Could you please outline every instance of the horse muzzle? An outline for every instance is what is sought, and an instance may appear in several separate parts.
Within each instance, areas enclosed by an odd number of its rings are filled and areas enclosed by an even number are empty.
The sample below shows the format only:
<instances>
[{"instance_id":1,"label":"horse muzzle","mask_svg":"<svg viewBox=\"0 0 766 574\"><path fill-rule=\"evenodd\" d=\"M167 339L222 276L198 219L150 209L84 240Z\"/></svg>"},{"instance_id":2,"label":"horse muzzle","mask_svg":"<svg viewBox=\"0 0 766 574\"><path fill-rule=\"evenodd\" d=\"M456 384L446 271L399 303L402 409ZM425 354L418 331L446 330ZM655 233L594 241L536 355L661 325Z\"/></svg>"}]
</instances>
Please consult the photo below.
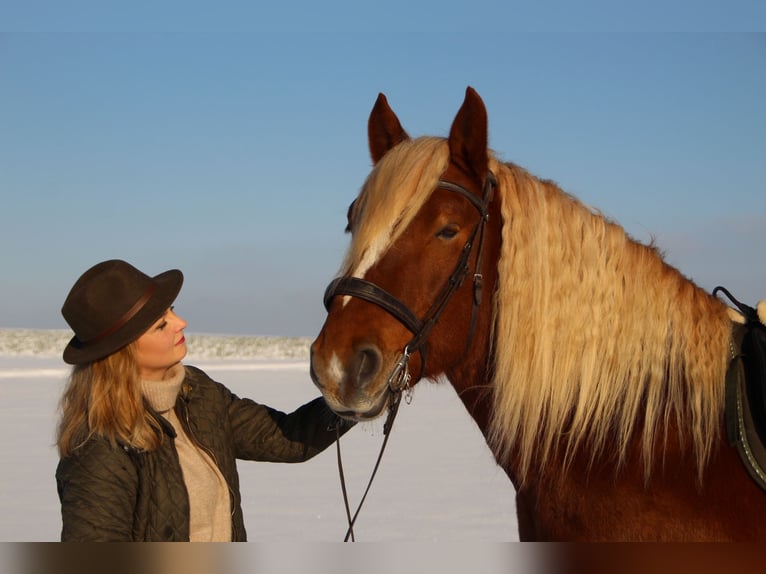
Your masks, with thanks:
<instances>
[{"instance_id":1,"label":"horse muzzle","mask_svg":"<svg viewBox=\"0 0 766 574\"><path fill-rule=\"evenodd\" d=\"M334 354L328 359L317 352L312 344L310 367L310 375L314 383L321 392L327 404L338 416L355 421L371 420L381 415L389 401L390 390L386 382L386 375L383 371L383 356L376 346L368 345L358 348L347 361L342 361Z\"/></svg>"}]
</instances>

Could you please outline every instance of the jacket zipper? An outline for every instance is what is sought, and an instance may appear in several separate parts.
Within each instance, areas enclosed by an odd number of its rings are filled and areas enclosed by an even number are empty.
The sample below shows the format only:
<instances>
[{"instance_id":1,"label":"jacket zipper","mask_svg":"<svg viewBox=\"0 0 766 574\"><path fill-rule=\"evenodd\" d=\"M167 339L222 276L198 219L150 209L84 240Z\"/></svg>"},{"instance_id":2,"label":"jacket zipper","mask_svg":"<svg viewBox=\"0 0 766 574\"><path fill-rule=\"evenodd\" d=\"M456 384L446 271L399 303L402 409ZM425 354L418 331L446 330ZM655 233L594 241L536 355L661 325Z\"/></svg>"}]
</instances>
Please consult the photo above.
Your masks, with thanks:
<instances>
[{"instance_id":1,"label":"jacket zipper","mask_svg":"<svg viewBox=\"0 0 766 574\"><path fill-rule=\"evenodd\" d=\"M192 429L190 419L188 406L183 402L183 417L179 417L186 433L195 446L208 455L216 466L224 481L230 494L230 514L232 518L232 538L235 539L235 535L240 533L234 532L235 526L233 518L235 511L235 504L236 496L216 457L214 452L202 444L197 438Z\"/></svg>"}]
</instances>

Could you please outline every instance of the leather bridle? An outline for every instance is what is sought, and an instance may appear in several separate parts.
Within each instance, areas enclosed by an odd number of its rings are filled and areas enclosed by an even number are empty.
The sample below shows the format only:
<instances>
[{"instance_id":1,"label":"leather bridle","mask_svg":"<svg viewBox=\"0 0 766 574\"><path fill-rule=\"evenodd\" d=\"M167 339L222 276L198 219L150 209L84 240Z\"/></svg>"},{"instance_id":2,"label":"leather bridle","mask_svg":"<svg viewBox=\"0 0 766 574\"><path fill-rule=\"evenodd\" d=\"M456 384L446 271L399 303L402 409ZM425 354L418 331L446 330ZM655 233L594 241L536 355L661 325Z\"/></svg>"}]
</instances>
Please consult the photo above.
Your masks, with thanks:
<instances>
[{"instance_id":1,"label":"leather bridle","mask_svg":"<svg viewBox=\"0 0 766 574\"><path fill-rule=\"evenodd\" d=\"M469 259L477 240L478 244L473 277L473 299L470 325L465 348L469 348L474 334L479 306L482 300L483 278L481 267L486 225L489 219L489 205L493 197L496 179L490 170L483 184L482 198L479 198L462 185L444 180L438 180L437 188L453 192L468 200L478 210L480 217L464 246L452 272L424 316L420 318L405 304L395 296L372 282L356 277L338 277L329 284L324 295L324 304L329 313L332 300L339 295L356 297L377 305L394 317L412 333L413 337L405 346L387 380L387 385L391 394L388 417L384 425L384 439L369 481L353 517L350 511L341 457L339 427L335 427L339 436L336 442L339 473L348 523L348 528L343 541L354 540L353 528L380 464L401 401L402 391L410 392L409 357L416 352L421 352L421 379L425 372L427 339L450 300L470 271Z\"/></svg>"},{"instance_id":2,"label":"leather bridle","mask_svg":"<svg viewBox=\"0 0 766 574\"><path fill-rule=\"evenodd\" d=\"M401 391L404 385L409 383L407 364L410 356L416 352L421 353L421 376L425 371L427 339L450 300L470 271L469 258L478 240L477 254L473 276L473 299L470 325L466 343L468 349L474 334L478 310L482 300L483 280L481 269L485 230L489 217L489 205L492 201L496 180L491 170L484 181L482 197L478 197L463 186L450 181L438 180L437 189L442 189L456 193L467 200L478 210L480 217L464 246L452 272L424 316L420 318L403 302L381 287L364 279L349 276L336 278L328 286L324 295L324 304L328 312L334 298L339 295L356 297L377 305L394 317L413 334L412 339L405 345L400 358L389 378L389 386L393 392Z\"/></svg>"}]
</instances>

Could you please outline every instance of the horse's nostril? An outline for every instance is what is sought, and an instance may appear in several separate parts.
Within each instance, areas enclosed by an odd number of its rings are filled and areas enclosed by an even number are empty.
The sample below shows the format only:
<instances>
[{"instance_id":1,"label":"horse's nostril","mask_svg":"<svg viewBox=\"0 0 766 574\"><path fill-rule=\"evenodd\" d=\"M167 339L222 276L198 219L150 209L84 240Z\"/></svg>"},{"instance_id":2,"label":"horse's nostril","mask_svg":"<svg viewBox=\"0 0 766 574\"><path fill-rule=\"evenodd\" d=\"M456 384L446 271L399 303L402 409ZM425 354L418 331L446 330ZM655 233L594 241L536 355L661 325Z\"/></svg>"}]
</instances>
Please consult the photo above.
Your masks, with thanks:
<instances>
[{"instance_id":1,"label":"horse's nostril","mask_svg":"<svg viewBox=\"0 0 766 574\"><path fill-rule=\"evenodd\" d=\"M353 383L358 387L362 387L368 384L375 376L379 371L382 361L380 352L374 347L367 347L357 352L354 359L354 363L351 372Z\"/></svg>"}]
</instances>

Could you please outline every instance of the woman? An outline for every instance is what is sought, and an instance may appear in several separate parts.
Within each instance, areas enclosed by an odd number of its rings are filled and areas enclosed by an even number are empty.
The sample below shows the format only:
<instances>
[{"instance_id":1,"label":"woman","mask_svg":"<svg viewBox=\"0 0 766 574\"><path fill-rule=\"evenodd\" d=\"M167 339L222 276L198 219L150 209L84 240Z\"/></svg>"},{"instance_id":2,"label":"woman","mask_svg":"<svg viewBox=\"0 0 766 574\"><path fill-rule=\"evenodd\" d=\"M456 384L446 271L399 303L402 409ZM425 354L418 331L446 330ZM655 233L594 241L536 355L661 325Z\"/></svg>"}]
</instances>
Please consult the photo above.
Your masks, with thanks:
<instances>
[{"instance_id":1,"label":"woman","mask_svg":"<svg viewBox=\"0 0 766 574\"><path fill-rule=\"evenodd\" d=\"M237 396L198 369L181 363L186 353L184 333L186 323L171 307L182 286L183 274L171 269L152 278L120 259L97 263L75 282L61 310L74 335L62 354L65 362L74 366L61 402L62 415L58 431L59 463L56 474L63 524L61 541L246 541L236 459L282 462L302 462L322 451L347 430L318 397L289 415Z\"/></svg>"}]
</instances>

